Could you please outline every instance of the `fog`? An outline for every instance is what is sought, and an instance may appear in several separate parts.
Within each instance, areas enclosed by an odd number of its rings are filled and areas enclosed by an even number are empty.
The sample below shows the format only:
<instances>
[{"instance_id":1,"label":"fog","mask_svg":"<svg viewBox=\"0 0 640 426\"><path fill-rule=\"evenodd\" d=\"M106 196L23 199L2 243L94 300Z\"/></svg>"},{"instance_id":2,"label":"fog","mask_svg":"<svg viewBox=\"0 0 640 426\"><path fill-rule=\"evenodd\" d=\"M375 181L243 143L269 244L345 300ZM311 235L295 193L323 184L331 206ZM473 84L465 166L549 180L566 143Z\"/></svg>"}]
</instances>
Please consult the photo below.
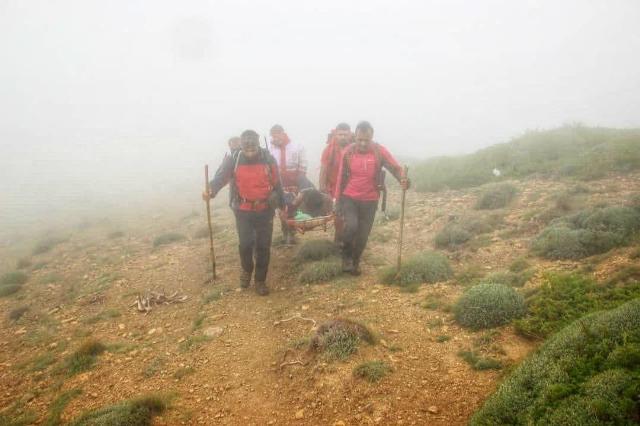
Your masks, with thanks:
<instances>
[{"instance_id":1,"label":"fog","mask_svg":"<svg viewBox=\"0 0 640 426\"><path fill-rule=\"evenodd\" d=\"M250 127L265 135L272 124L281 123L292 138L305 145L314 176L327 133L339 121L370 120L376 130L375 138L400 158L424 158L435 155L463 153L510 139L528 129L548 128L571 122L613 127L640 127L640 1L571 0L561 1L292 1L72 1L0 0L0 229L7 231L45 219L116 206L122 203L178 195L173 202L197 206L204 163L215 169L225 151L227 139Z\"/></svg>"}]
</instances>

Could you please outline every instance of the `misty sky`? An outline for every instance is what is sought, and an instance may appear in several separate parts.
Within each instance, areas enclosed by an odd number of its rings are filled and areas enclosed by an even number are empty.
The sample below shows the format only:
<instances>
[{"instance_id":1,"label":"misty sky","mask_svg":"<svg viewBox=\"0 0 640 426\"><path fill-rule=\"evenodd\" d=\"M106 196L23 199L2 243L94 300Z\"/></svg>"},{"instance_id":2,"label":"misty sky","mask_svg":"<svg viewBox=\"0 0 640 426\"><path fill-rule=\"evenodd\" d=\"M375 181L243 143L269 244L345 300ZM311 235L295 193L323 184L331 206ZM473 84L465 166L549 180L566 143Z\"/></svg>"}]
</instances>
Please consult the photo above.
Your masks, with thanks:
<instances>
[{"instance_id":1,"label":"misty sky","mask_svg":"<svg viewBox=\"0 0 640 426\"><path fill-rule=\"evenodd\" d=\"M640 1L571 0L561 1L332 1L123 1L72 1L0 0L0 219L23 209L24 193L46 195L45 205L60 200L89 200L143 189L161 191L189 182L200 182L203 163L215 165L225 150L226 139L250 127L264 134L276 121L307 148L311 163L315 165L329 129L340 121L370 120L376 129L376 138L401 158L465 152L510 139L528 129L542 129L577 121L593 126L640 127Z\"/></svg>"}]
</instances>

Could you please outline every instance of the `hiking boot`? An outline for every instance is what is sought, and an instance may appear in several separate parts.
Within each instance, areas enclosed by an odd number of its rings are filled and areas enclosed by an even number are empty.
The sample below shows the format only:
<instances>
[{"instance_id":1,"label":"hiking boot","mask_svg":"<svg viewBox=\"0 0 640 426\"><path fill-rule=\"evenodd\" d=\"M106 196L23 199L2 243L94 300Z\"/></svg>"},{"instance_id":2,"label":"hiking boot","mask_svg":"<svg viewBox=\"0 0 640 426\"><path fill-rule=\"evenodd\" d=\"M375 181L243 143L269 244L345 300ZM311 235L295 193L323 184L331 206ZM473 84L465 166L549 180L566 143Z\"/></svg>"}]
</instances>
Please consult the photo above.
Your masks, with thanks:
<instances>
[{"instance_id":1,"label":"hiking boot","mask_svg":"<svg viewBox=\"0 0 640 426\"><path fill-rule=\"evenodd\" d=\"M265 296L269 294L269 290L267 286L265 281L256 281L255 284L255 289L257 294L261 296Z\"/></svg>"},{"instance_id":2,"label":"hiking boot","mask_svg":"<svg viewBox=\"0 0 640 426\"><path fill-rule=\"evenodd\" d=\"M251 273L243 270L241 273L240 278L240 287L244 289L248 288L250 286L251 278Z\"/></svg>"},{"instance_id":3,"label":"hiking boot","mask_svg":"<svg viewBox=\"0 0 640 426\"><path fill-rule=\"evenodd\" d=\"M350 271L351 275L356 276L362 275L361 274L361 270L359 266L359 261L354 261L353 264L352 270Z\"/></svg>"},{"instance_id":4,"label":"hiking boot","mask_svg":"<svg viewBox=\"0 0 640 426\"><path fill-rule=\"evenodd\" d=\"M354 268L354 266L352 258L348 257L344 257L342 261L342 270L343 272L352 273Z\"/></svg>"}]
</instances>

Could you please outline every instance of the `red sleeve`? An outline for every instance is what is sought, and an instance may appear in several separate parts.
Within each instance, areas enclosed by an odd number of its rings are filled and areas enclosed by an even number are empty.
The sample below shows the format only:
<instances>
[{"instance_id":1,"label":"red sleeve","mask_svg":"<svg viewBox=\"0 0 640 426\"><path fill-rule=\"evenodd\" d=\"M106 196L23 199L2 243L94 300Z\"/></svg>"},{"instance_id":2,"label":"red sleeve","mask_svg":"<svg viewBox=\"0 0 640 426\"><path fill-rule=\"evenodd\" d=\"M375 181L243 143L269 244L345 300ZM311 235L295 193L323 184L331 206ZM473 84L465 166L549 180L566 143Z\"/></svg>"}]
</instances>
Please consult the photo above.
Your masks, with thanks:
<instances>
[{"instance_id":1,"label":"red sleeve","mask_svg":"<svg viewBox=\"0 0 640 426\"><path fill-rule=\"evenodd\" d=\"M321 162L322 165L327 166L329 165L329 161L331 152L333 147L330 143L325 148L322 153Z\"/></svg>"},{"instance_id":2,"label":"red sleeve","mask_svg":"<svg viewBox=\"0 0 640 426\"><path fill-rule=\"evenodd\" d=\"M340 197L340 196L344 171L344 169L343 171L345 161L344 160L345 155L348 150L344 149L341 153L340 155L339 166L336 184L335 188L334 197L337 201Z\"/></svg>"},{"instance_id":3,"label":"red sleeve","mask_svg":"<svg viewBox=\"0 0 640 426\"><path fill-rule=\"evenodd\" d=\"M381 145L378 145L379 147L380 154L383 160L383 165L398 179L403 177L404 171L402 167L395 159L386 148Z\"/></svg>"}]
</instances>

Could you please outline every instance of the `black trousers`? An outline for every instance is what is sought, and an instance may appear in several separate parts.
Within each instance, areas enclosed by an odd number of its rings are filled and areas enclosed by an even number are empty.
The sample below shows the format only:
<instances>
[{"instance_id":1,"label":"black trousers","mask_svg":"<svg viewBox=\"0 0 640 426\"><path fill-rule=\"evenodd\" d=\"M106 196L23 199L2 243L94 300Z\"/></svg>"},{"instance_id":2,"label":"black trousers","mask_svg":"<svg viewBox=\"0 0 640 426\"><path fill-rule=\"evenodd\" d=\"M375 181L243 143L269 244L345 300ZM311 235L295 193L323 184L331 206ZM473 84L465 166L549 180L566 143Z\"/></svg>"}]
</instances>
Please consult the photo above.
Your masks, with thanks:
<instances>
[{"instance_id":1,"label":"black trousers","mask_svg":"<svg viewBox=\"0 0 640 426\"><path fill-rule=\"evenodd\" d=\"M342 232L342 244L343 257L350 258L357 264L365 248L374 222L378 201L359 201L342 195L340 199L342 215L344 219L344 228Z\"/></svg>"},{"instance_id":2,"label":"black trousers","mask_svg":"<svg viewBox=\"0 0 640 426\"><path fill-rule=\"evenodd\" d=\"M254 251L255 253L255 281L265 281L267 275L270 258L270 252L272 240L274 211L270 209L258 212L252 211L235 210L236 224L239 240L239 251L242 269L249 273L254 273Z\"/></svg>"}]
</instances>

